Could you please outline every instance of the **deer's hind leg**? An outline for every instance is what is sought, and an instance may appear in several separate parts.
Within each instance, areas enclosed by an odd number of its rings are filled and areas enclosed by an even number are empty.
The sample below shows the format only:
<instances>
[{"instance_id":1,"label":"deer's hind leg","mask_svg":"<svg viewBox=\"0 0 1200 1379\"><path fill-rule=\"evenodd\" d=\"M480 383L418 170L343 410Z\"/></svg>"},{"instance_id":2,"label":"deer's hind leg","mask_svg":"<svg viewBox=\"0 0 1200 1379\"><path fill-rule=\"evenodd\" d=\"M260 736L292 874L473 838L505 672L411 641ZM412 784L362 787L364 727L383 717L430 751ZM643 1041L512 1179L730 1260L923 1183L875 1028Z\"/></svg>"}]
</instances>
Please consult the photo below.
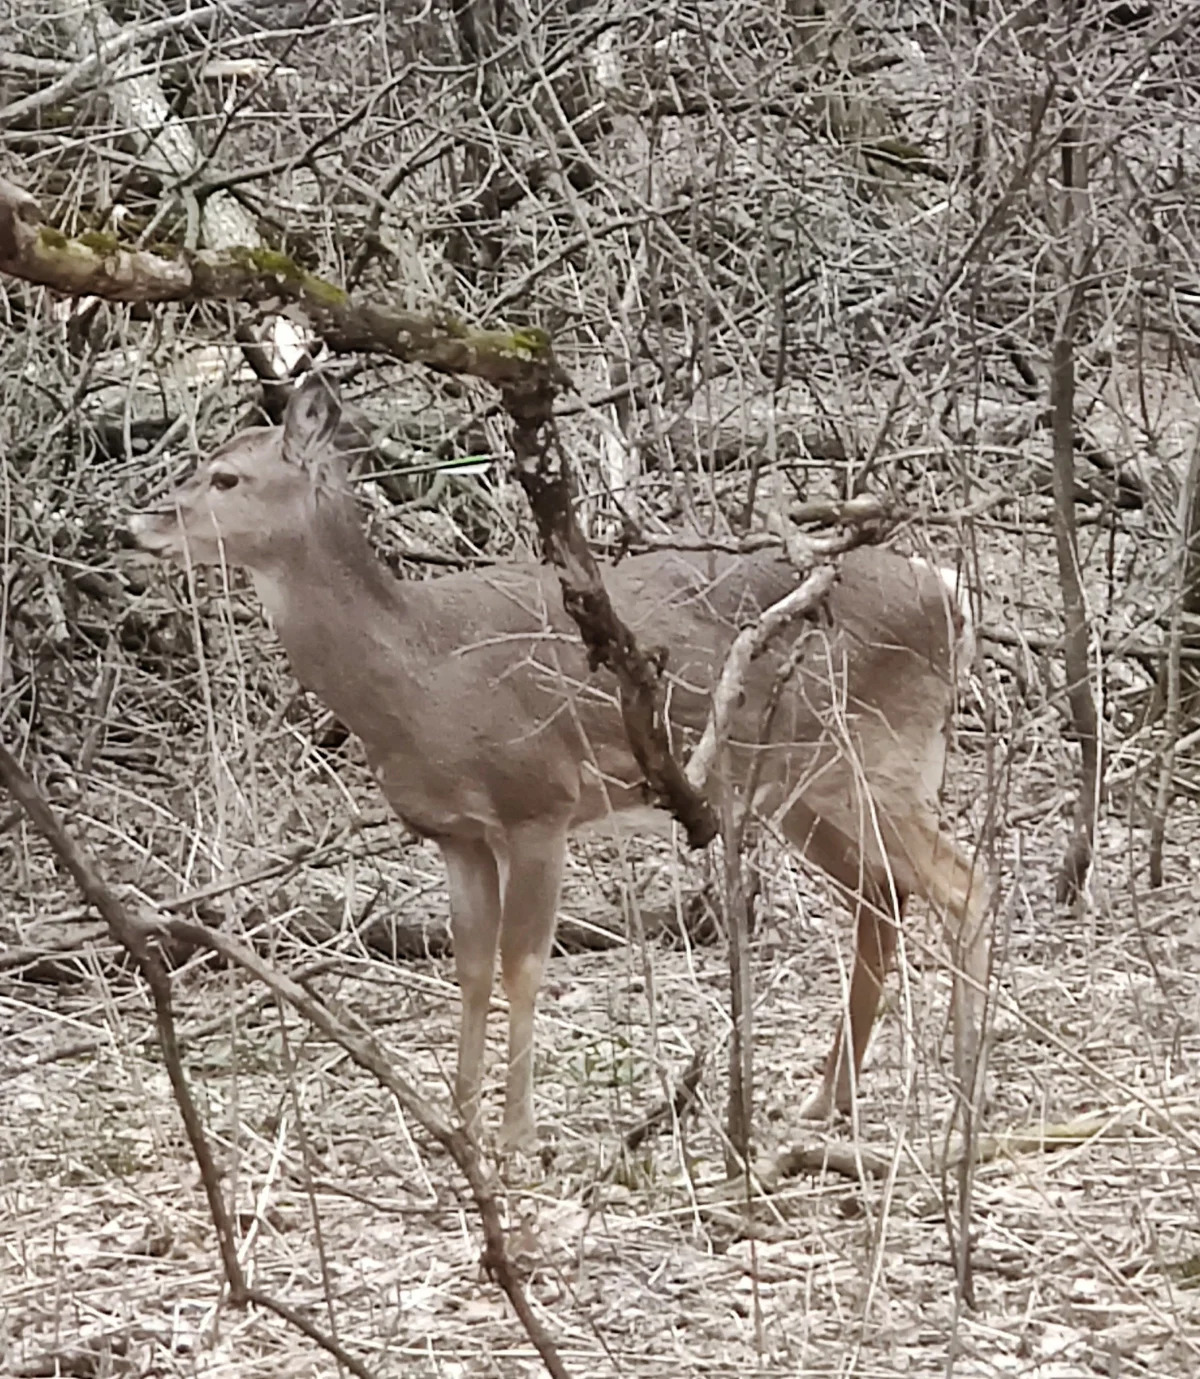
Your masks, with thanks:
<instances>
[{"instance_id":1,"label":"deer's hind leg","mask_svg":"<svg viewBox=\"0 0 1200 1379\"><path fill-rule=\"evenodd\" d=\"M894 919L884 909L884 893L876 884L868 883L855 903L855 951L845 1016L826 1061L821 1083L802 1105L800 1114L807 1119L824 1119L835 1109L842 1114L850 1114L863 1063L878 1011L886 978L892 965L897 944L898 908Z\"/></svg>"},{"instance_id":2,"label":"deer's hind leg","mask_svg":"<svg viewBox=\"0 0 1200 1379\"><path fill-rule=\"evenodd\" d=\"M800 1116L810 1119L824 1119L835 1110L849 1114L876 1017L884 984L897 947L897 928L909 892L898 879L867 860L857 842L848 834L817 815L801 802L795 803L782 821L786 836L811 864L826 872L850 902L855 922L855 950L846 1009L827 1060L820 1085L801 1103Z\"/></svg>"}]
</instances>

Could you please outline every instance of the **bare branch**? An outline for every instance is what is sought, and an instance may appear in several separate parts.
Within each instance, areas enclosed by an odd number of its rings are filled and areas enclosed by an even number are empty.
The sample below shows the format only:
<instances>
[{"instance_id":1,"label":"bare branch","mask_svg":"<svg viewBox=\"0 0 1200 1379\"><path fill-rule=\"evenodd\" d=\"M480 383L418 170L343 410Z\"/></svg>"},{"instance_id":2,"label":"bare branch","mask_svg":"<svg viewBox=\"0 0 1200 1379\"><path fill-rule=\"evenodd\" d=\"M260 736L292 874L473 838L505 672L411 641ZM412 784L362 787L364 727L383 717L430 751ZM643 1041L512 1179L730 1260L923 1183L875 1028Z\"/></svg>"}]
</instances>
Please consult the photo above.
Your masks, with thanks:
<instances>
[{"instance_id":1,"label":"bare branch","mask_svg":"<svg viewBox=\"0 0 1200 1379\"><path fill-rule=\"evenodd\" d=\"M532 1309L507 1249L495 1191L495 1179L466 1130L451 1123L392 1068L390 1061L370 1036L349 1031L298 983L271 968L250 949L221 933L190 921L163 917L151 922L135 920L102 877L85 848L68 834L36 786L7 748L0 744L0 779L73 877L85 899L103 916L111 936L134 957L154 996L160 1043L174 1093L202 1179L217 1234L232 1301L237 1305L251 1302L275 1312L337 1358L360 1379L372 1379L372 1372L333 1338L285 1304L248 1285L239 1260L233 1224L221 1192L220 1176L185 1076L175 1034L169 975L153 944L160 933L210 949L246 970L297 1010L371 1074L448 1153L467 1181L482 1222L485 1245L482 1264L504 1291L553 1379L570 1379L553 1342Z\"/></svg>"},{"instance_id":2,"label":"bare branch","mask_svg":"<svg viewBox=\"0 0 1200 1379\"><path fill-rule=\"evenodd\" d=\"M726 741L733 716L737 710L750 664L786 624L811 613L825 597L836 579L836 570L830 565L821 565L805 578L802 583L762 613L754 624L742 630L734 640L713 696L713 705L702 735L687 765L686 774L689 783L697 790L703 789L714 764L718 750Z\"/></svg>"}]
</instances>

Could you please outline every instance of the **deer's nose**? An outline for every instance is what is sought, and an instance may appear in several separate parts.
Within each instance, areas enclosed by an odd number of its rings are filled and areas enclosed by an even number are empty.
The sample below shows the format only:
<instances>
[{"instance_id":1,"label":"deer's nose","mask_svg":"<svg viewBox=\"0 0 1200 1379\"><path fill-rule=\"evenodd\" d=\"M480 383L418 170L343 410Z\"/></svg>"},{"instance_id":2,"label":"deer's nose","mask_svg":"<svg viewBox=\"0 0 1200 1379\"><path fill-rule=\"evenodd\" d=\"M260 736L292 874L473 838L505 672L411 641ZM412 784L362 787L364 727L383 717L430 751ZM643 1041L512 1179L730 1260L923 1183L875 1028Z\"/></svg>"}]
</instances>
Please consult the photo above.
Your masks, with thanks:
<instances>
[{"instance_id":1,"label":"deer's nose","mask_svg":"<svg viewBox=\"0 0 1200 1379\"><path fill-rule=\"evenodd\" d=\"M160 549L165 543L168 535L168 528L174 526L174 512L170 509L150 509L130 514L127 520L127 529L138 546L152 551Z\"/></svg>"}]
</instances>

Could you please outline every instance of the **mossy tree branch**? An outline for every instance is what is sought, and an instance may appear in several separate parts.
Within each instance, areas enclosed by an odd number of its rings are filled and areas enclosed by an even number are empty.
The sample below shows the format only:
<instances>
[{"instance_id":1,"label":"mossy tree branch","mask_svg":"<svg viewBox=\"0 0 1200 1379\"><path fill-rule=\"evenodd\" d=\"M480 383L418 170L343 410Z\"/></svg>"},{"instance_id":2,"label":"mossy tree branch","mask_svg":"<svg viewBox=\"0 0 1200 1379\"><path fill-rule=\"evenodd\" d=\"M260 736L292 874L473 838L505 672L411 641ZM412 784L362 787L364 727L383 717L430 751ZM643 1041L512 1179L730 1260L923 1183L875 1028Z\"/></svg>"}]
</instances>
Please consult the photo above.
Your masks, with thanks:
<instances>
[{"instance_id":1,"label":"mossy tree branch","mask_svg":"<svg viewBox=\"0 0 1200 1379\"><path fill-rule=\"evenodd\" d=\"M188 250L172 244L143 247L125 245L114 236L93 233L71 238L47 222L33 196L0 177L0 271L69 296L97 296L111 301L148 303L235 299L252 306L299 307L318 336L334 351L384 355L445 373L475 377L497 388L513 424L516 476L531 503L545 559L558 570L565 607L579 628L593 667L609 667L617 680L626 732L652 798L676 816L693 846L705 846L716 834L716 821L705 797L690 785L668 746L661 680L661 656L646 657L613 608L594 557L574 514L574 487L568 459L556 442L553 424L554 401L571 382L555 358L549 335L536 327L507 332L474 330L444 311L420 314L353 300L342 288L305 270L284 254L263 249Z\"/></svg>"},{"instance_id":2,"label":"mossy tree branch","mask_svg":"<svg viewBox=\"0 0 1200 1379\"><path fill-rule=\"evenodd\" d=\"M69 296L92 295L116 302L139 303L234 300L253 306L299 306L316 332L334 351L381 354L448 373L476 377L500 389L561 390L569 381L555 360L548 336L537 328L507 332L472 330L448 313L417 314L352 300L340 287L302 268L288 256L269 249L188 250L170 243L141 248L121 243L115 236L92 232L71 238L46 222L34 197L0 177L0 271Z\"/></svg>"}]
</instances>

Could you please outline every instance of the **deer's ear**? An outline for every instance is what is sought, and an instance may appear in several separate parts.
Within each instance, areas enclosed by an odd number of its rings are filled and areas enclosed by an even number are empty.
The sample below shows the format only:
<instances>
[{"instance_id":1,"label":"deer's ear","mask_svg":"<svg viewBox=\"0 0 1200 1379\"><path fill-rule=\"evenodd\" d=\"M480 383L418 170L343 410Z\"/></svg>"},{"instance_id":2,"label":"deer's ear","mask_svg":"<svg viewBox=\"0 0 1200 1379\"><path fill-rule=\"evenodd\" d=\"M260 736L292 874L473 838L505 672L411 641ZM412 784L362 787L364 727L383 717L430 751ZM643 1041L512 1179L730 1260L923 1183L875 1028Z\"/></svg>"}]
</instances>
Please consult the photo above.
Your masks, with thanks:
<instances>
[{"instance_id":1,"label":"deer's ear","mask_svg":"<svg viewBox=\"0 0 1200 1379\"><path fill-rule=\"evenodd\" d=\"M309 374L293 391L286 408L283 423L282 447L284 460L313 471L336 458L335 436L342 419L341 404L333 384L316 374Z\"/></svg>"}]
</instances>

